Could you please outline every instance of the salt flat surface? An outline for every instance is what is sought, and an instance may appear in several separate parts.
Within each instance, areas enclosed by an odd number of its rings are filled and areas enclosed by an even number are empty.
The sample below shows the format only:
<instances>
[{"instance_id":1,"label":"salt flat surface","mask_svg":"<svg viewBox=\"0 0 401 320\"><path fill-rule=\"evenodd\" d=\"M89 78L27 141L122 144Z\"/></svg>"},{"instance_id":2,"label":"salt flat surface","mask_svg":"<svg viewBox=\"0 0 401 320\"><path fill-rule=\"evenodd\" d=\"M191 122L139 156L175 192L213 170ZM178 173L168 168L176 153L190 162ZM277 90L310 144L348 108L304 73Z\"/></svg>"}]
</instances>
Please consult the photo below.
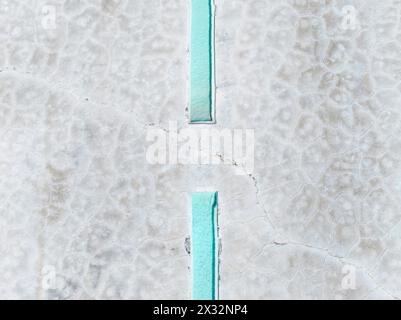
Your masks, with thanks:
<instances>
[{"instance_id":1,"label":"salt flat surface","mask_svg":"<svg viewBox=\"0 0 401 320\"><path fill-rule=\"evenodd\" d=\"M188 128L188 28L189 0L103 0L17 1L0 1L0 256L0 298L78 299L88 298L143 299L189 299L191 295L190 255L187 250L190 233L190 193L204 188L219 191L220 261L220 298L269 299L291 298L336 299L401 297L401 186L400 111L401 51L400 0L348 0L216 0L216 42L217 128L253 128L256 136L255 170L252 175L237 176L233 166L150 165L146 160L146 132L151 128L168 128L168 120L178 121L179 128ZM352 30L344 19L344 6L353 5L357 14L357 26ZM56 10L55 25L42 17L49 14L49 5Z\"/></svg>"},{"instance_id":2,"label":"salt flat surface","mask_svg":"<svg viewBox=\"0 0 401 320\"><path fill-rule=\"evenodd\" d=\"M258 208L247 194L236 197L237 207L224 215L223 236L221 298L291 298L336 299L401 297L400 184L400 100L401 60L399 54L401 48L400 1L336 1L332 0L256 1L222 0L218 2L216 26L217 93L218 119L226 125L239 124L255 128L256 146L254 179ZM357 22L353 31L344 19L349 5L353 6ZM355 284L347 283L352 272L355 276ZM261 212L253 218L248 213Z\"/></svg>"}]
</instances>

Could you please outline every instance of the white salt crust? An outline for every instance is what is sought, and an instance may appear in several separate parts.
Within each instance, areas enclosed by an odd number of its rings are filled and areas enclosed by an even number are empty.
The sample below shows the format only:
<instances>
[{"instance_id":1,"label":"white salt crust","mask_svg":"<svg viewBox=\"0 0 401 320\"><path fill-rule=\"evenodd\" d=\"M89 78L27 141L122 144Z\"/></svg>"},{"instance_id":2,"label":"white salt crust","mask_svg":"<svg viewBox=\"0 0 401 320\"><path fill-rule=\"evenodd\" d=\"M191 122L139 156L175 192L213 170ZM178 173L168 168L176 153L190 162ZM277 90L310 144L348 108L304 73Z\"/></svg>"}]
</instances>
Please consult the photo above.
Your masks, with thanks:
<instances>
[{"instance_id":1,"label":"white salt crust","mask_svg":"<svg viewBox=\"0 0 401 320\"><path fill-rule=\"evenodd\" d=\"M189 2L185 0L117 0L17 1L0 1L0 255L0 298L79 299L87 298L126 299L189 299L191 285L190 256L186 250L190 233L190 192L201 189L218 190L221 245L219 298L270 299L364 299L401 297L401 218L400 79L401 53L400 1L268 0L216 0L216 128L254 128L256 138L255 172L250 176L237 176L232 166L151 166L146 161L146 133L149 128L168 128L168 120L178 121L180 128L187 127L188 27ZM344 5L354 5L359 24L354 31L342 28ZM42 12L44 5L55 5L57 16L56 29L43 29ZM351 290L344 281L352 269L356 283Z\"/></svg>"}]
</instances>

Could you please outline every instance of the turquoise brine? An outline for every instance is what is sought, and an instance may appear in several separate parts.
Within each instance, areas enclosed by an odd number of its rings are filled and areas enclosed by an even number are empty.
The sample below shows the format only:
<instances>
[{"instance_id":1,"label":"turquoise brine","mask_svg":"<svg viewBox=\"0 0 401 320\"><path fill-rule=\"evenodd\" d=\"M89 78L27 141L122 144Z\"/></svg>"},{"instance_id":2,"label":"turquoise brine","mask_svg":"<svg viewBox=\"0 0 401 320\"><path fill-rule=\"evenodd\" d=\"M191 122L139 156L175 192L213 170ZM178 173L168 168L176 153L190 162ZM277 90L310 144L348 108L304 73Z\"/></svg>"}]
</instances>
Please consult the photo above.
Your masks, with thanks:
<instances>
[{"instance_id":1,"label":"turquoise brine","mask_svg":"<svg viewBox=\"0 0 401 320\"><path fill-rule=\"evenodd\" d=\"M191 46L190 50L191 62L191 84L190 121L195 123L198 122L210 122L214 120L212 115L213 101L213 92L212 88L213 74L213 25L212 0L192 0L191 19Z\"/></svg>"},{"instance_id":2,"label":"turquoise brine","mask_svg":"<svg viewBox=\"0 0 401 320\"><path fill-rule=\"evenodd\" d=\"M216 299L217 273L217 254L216 250L217 234L217 192L197 192L192 194L192 237L191 241L192 245L192 298L196 300L212 300Z\"/></svg>"}]
</instances>

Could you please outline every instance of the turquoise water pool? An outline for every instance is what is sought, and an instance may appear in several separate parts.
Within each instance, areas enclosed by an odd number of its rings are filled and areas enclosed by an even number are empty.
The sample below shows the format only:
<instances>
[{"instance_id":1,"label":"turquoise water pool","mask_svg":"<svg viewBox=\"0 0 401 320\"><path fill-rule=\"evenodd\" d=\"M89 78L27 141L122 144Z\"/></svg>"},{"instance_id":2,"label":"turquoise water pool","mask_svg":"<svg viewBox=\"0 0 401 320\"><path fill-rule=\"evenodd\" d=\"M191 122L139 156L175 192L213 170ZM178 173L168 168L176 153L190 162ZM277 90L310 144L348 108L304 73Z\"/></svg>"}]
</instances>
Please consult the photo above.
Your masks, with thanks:
<instances>
[{"instance_id":1,"label":"turquoise water pool","mask_svg":"<svg viewBox=\"0 0 401 320\"><path fill-rule=\"evenodd\" d=\"M191 15L191 47L190 51L191 59L191 86L190 90L191 94L190 109L190 121L195 123L198 122L210 122L214 120L212 112L213 104L213 91L212 87L213 77L213 27L212 0L192 0Z\"/></svg>"},{"instance_id":2,"label":"turquoise water pool","mask_svg":"<svg viewBox=\"0 0 401 320\"><path fill-rule=\"evenodd\" d=\"M216 246L217 232L216 220L217 208L217 192L197 192L192 194L192 248L191 252L192 256L192 298L196 300L213 300L217 298L216 282L217 280Z\"/></svg>"}]
</instances>

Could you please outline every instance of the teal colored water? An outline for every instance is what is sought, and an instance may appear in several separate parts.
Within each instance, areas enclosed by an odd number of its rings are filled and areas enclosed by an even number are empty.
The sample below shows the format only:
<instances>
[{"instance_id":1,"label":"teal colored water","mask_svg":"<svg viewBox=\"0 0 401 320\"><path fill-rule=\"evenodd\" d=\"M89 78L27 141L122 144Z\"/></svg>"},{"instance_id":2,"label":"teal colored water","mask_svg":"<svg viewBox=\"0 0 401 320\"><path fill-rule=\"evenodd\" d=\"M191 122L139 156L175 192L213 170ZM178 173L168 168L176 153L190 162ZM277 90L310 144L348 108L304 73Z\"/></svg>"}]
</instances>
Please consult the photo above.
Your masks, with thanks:
<instances>
[{"instance_id":1,"label":"teal colored water","mask_svg":"<svg viewBox=\"0 0 401 320\"><path fill-rule=\"evenodd\" d=\"M217 194L216 192L198 192L192 194L192 251L192 298L196 300L212 300L216 299L216 235Z\"/></svg>"},{"instance_id":2,"label":"teal colored water","mask_svg":"<svg viewBox=\"0 0 401 320\"><path fill-rule=\"evenodd\" d=\"M212 111L212 71L213 67L212 60L212 36L213 28L212 5L212 0L192 0L191 21L191 94L190 117L191 122L207 122L213 120Z\"/></svg>"}]
</instances>

